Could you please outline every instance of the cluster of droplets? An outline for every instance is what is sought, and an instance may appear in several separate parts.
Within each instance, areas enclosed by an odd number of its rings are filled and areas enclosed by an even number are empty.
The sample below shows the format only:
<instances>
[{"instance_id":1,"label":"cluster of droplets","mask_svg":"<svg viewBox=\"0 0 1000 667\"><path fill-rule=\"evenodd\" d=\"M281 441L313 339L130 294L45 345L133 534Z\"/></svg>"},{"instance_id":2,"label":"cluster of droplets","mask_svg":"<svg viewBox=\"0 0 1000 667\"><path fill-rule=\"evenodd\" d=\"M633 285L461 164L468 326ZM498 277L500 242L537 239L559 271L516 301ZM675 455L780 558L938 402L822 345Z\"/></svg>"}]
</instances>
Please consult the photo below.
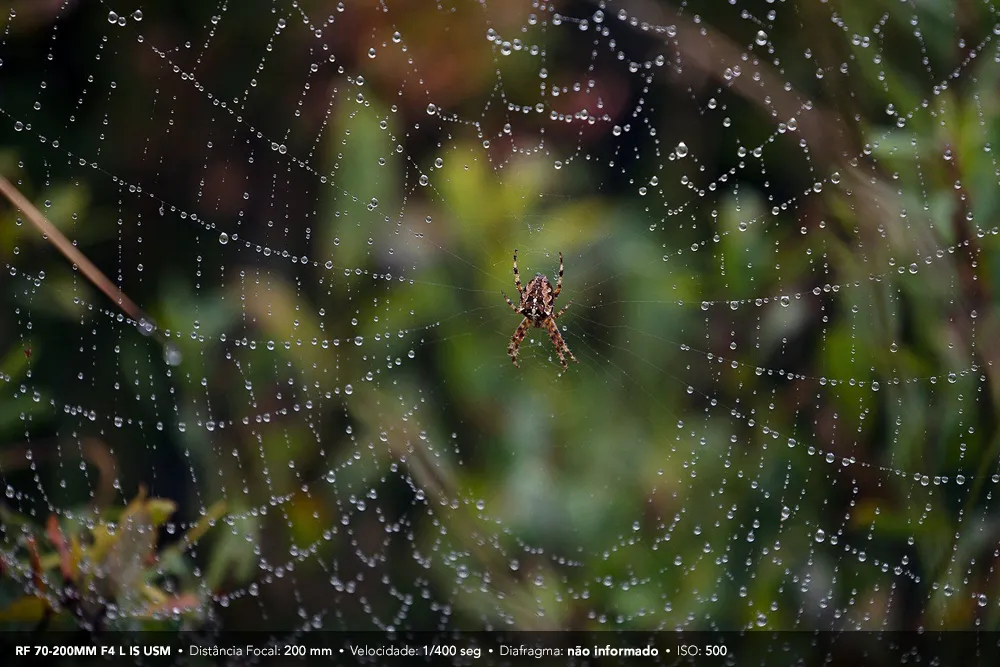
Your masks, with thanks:
<instances>
[{"instance_id":1,"label":"cluster of droplets","mask_svg":"<svg viewBox=\"0 0 1000 667\"><path fill-rule=\"evenodd\" d=\"M111 10L108 14L107 19L110 24L125 27L128 22L128 17L121 15ZM130 16L133 21L139 23L143 18L143 11L137 9L132 12Z\"/></svg>"}]
</instances>

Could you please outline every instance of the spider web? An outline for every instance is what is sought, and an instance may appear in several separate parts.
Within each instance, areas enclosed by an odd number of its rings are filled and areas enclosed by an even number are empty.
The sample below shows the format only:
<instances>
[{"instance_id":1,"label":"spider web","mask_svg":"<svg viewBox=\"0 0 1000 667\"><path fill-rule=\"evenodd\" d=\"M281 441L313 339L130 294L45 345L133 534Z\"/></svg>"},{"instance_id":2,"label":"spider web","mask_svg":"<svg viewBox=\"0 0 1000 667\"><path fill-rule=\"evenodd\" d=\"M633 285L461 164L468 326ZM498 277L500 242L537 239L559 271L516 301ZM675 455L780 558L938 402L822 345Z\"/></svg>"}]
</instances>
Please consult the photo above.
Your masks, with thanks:
<instances>
[{"instance_id":1,"label":"spider web","mask_svg":"<svg viewBox=\"0 0 1000 667\"><path fill-rule=\"evenodd\" d=\"M998 17L990 2L956 8L918 3L559 3L389 2L13 3L2 28L3 173L143 311L123 311L11 208L4 215L4 350L2 415L4 504L25 516L86 523L134 498L140 486L179 505L163 539L175 540L224 503L225 512L189 552L204 615L238 628L961 628L997 622L995 387L991 261L999 168L991 146L997 114ZM515 294L510 256L516 247L523 279L566 266L559 327L579 362L563 370L544 330L531 329L514 369L505 348L519 320L500 296ZM32 591L31 572L16 566L26 534L7 529L1 549L11 577ZM127 624L139 605L125 592L108 617Z\"/></svg>"}]
</instances>

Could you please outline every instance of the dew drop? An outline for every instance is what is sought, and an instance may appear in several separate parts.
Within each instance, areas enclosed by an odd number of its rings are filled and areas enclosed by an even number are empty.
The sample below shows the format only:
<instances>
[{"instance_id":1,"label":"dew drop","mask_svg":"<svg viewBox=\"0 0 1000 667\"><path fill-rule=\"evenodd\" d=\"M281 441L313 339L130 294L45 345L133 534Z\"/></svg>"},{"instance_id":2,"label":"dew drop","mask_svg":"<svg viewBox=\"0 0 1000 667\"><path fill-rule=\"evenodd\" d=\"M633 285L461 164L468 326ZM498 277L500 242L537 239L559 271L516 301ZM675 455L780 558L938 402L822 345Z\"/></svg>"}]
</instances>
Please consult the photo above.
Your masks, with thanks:
<instances>
[{"instance_id":1,"label":"dew drop","mask_svg":"<svg viewBox=\"0 0 1000 667\"><path fill-rule=\"evenodd\" d=\"M164 347L164 359L168 366L177 367L182 361L182 354L178 347L172 343L167 343Z\"/></svg>"}]
</instances>

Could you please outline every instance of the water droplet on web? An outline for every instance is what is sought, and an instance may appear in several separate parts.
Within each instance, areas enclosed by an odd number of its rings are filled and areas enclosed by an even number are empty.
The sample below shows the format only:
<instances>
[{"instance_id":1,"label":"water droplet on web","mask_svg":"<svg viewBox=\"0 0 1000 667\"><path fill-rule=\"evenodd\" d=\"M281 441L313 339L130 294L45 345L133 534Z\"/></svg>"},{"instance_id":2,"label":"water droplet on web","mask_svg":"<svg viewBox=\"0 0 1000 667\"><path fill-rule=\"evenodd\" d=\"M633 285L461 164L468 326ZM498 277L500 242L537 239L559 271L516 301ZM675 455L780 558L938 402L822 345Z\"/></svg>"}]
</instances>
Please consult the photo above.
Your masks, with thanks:
<instances>
[{"instance_id":1,"label":"water droplet on web","mask_svg":"<svg viewBox=\"0 0 1000 667\"><path fill-rule=\"evenodd\" d=\"M224 232L222 232L219 236L219 243L223 245L228 244L228 243L230 239L228 234Z\"/></svg>"},{"instance_id":2,"label":"water droplet on web","mask_svg":"<svg viewBox=\"0 0 1000 667\"><path fill-rule=\"evenodd\" d=\"M760 46L765 46L768 40L768 36L767 33L760 29L756 34L755 39L755 43Z\"/></svg>"},{"instance_id":3,"label":"water droplet on web","mask_svg":"<svg viewBox=\"0 0 1000 667\"><path fill-rule=\"evenodd\" d=\"M169 342L164 345L164 360L168 366L177 367L182 361L182 354L178 347L173 342Z\"/></svg>"},{"instance_id":4,"label":"water droplet on web","mask_svg":"<svg viewBox=\"0 0 1000 667\"><path fill-rule=\"evenodd\" d=\"M688 147L685 142L681 142L677 144L675 149L675 153L679 158L683 158L687 156L689 151Z\"/></svg>"}]
</instances>

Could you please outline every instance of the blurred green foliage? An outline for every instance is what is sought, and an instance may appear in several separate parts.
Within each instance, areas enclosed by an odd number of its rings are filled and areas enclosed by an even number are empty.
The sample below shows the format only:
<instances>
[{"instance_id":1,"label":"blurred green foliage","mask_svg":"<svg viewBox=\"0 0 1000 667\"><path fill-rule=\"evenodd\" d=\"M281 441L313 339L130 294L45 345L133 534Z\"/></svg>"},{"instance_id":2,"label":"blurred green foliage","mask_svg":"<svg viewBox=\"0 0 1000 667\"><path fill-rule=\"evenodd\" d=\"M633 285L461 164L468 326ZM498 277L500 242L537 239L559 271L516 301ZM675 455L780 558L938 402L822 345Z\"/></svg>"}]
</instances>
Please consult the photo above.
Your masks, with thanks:
<instances>
[{"instance_id":1,"label":"blurred green foliage","mask_svg":"<svg viewBox=\"0 0 1000 667\"><path fill-rule=\"evenodd\" d=\"M0 627L9 630L73 630L82 628L95 632L118 630L188 629L201 627L207 606L204 587L183 555L224 512L222 505L210 509L202 525L194 526L177 542L163 550L157 548L157 534L162 528L172 533L176 530L170 520L177 506L169 500L149 498L142 494L116 514L111 512L99 521L62 520L51 514L44 535L38 534L31 521L3 508L2 519L6 531L21 529L23 546L6 565L0 596Z\"/></svg>"}]
</instances>

